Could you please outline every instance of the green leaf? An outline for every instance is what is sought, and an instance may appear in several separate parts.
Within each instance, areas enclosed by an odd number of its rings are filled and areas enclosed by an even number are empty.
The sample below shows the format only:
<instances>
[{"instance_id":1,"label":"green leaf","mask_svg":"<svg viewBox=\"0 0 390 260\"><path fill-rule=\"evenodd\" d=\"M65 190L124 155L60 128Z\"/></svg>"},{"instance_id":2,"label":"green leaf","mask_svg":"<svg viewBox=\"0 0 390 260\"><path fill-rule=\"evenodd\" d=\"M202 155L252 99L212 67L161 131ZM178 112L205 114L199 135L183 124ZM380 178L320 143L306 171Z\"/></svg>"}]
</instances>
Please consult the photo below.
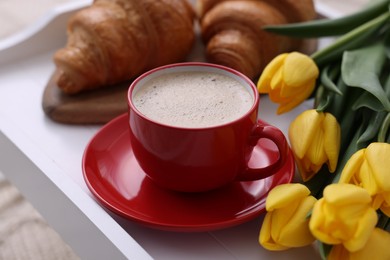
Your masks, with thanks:
<instances>
[{"instance_id":1,"label":"green leaf","mask_svg":"<svg viewBox=\"0 0 390 260\"><path fill-rule=\"evenodd\" d=\"M332 245L330 245L323 243L319 241L318 243L318 247L321 258L325 260L328 256L332 248Z\"/></svg>"},{"instance_id":2,"label":"green leaf","mask_svg":"<svg viewBox=\"0 0 390 260\"><path fill-rule=\"evenodd\" d=\"M335 40L332 44L318 51L311 55L311 57L319 67L323 66L325 64L330 61L340 58L344 51L350 50L354 49L359 48L365 44L369 41L376 38L378 33L384 25L389 21L390 17L390 12L387 12L365 23L344 35Z\"/></svg>"},{"instance_id":3,"label":"green leaf","mask_svg":"<svg viewBox=\"0 0 390 260\"><path fill-rule=\"evenodd\" d=\"M390 102L379 80L381 70L386 60L384 45L380 42L373 45L352 51L346 51L343 56L342 63L342 77L344 81L348 86L361 88L369 92L379 100L387 111L390 111Z\"/></svg>"},{"instance_id":4,"label":"green leaf","mask_svg":"<svg viewBox=\"0 0 390 260\"><path fill-rule=\"evenodd\" d=\"M367 126L365 130L361 135L358 140L358 144L363 144L372 140L378 133L379 129L380 129L385 118L387 114L387 112L382 111L382 112L371 114L373 113L368 113L367 119Z\"/></svg>"},{"instance_id":5,"label":"green leaf","mask_svg":"<svg viewBox=\"0 0 390 260\"><path fill-rule=\"evenodd\" d=\"M381 102L374 96L369 92L364 91L356 100L352 105L352 109L356 111L357 110L361 108L365 107L378 112L380 111L384 111L385 109ZM389 68L384 67L383 72L384 80L384 88L387 98L390 99L390 74L388 71Z\"/></svg>"},{"instance_id":6,"label":"green leaf","mask_svg":"<svg viewBox=\"0 0 390 260\"><path fill-rule=\"evenodd\" d=\"M378 142L385 142L387 133L388 133L390 126L390 113L388 113L383 121L380 129L378 135Z\"/></svg>"},{"instance_id":7,"label":"green leaf","mask_svg":"<svg viewBox=\"0 0 390 260\"><path fill-rule=\"evenodd\" d=\"M386 71L387 69L387 75L385 75L386 79L384 84L384 88L386 93L386 95L388 98L389 100L390 98L390 77L389 68L385 68Z\"/></svg>"},{"instance_id":8,"label":"green leaf","mask_svg":"<svg viewBox=\"0 0 390 260\"><path fill-rule=\"evenodd\" d=\"M356 130L360 125L359 119L361 115L360 111L356 111L352 110L351 105L361 94L362 90L357 88L349 88L346 97L348 97L344 102L343 108L338 119L339 123L340 123L341 133L340 154L343 154L351 142L353 137Z\"/></svg>"},{"instance_id":9,"label":"green leaf","mask_svg":"<svg viewBox=\"0 0 390 260\"><path fill-rule=\"evenodd\" d=\"M324 85L320 84L317 89L315 97L314 107L316 108L317 112L323 112L329 107L332 102L334 94L334 93L325 88Z\"/></svg>"},{"instance_id":10,"label":"green leaf","mask_svg":"<svg viewBox=\"0 0 390 260\"><path fill-rule=\"evenodd\" d=\"M338 78L337 77L339 73L339 69L340 70L338 66L336 66L328 65L323 68L320 76L321 82L326 89L339 95L343 95L341 91L338 88L335 82L333 81Z\"/></svg>"},{"instance_id":11,"label":"green leaf","mask_svg":"<svg viewBox=\"0 0 390 260\"><path fill-rule=\"evenodd\" d=\"M331 105L331 106L328 107L328 112L329 112L334 115L339 122L343 113L345 113L345 109L346 101L349 97L350 88L344 83L340 75L337 82L337 88L344 94L342 95L334 95L333 101Z\"/></svg>"},{"instance_id":12,"label":"green leaf","mask_svg":"<svg viewBox=\"0 0 390 260\"><path fill-rule=\"evenodd\" d=\"M390 223L390 218L385 214L381 211L379 209L378 216L379 218L376 227L383 229L387 229L386 228Z\"/></svg>"},{"instance_id":13,"label":"green leaf","mask_svg":"<svg viewBox=\"0 0 390 260\"><path fill-rule=\"evenodd\" d=\"M332 101L332 97L333 97L332 93L326 93L319 101L319 102L316 108L317 112L324 112L331 103Z\"/></svg>"},{"instance_id":14,"label":"green leaf","mask_svg":"<svg viewBox=\"0 0 390 260\"><path fill-rule=\"evenodd\" d=\"M381 102L374 96L371 93L367 92L363 92L361 96L353 103L352 108L355 111L361 108L365 107L378 112L380 111L384 111L385 109Z\"/></svg>"},{"instance_id":15,"label":"green leaf","mask_svg":"<svg viewBox=\"0 0 390 260\"><path fill-rule=\"evenodd\" d=\"M343 17L335 19L327 19L315 20L306 22L281 25L268 26L262 27L267 31L288 36L301 37L319 37L339 35L344 34L355 28L360 25L374 18L387 11L389 2L388 0L382 0L375 3L367 7L360 11L350 15Z\"/></svg>"},{"instance_id":16,"label":"green leaf","mask_svg":"<svg viewBox=\"0 0 390 260\"><path fill-rule=\"evenodd\" d=\"M385 45L387 58L390 59L390 28L389 30L390 25L388 25L388 27L386 35L384 37L384 43ZM390 5L389 8L390 9ZM388 11L390 12L390 10Z\"/></svg>"}]
</instances>

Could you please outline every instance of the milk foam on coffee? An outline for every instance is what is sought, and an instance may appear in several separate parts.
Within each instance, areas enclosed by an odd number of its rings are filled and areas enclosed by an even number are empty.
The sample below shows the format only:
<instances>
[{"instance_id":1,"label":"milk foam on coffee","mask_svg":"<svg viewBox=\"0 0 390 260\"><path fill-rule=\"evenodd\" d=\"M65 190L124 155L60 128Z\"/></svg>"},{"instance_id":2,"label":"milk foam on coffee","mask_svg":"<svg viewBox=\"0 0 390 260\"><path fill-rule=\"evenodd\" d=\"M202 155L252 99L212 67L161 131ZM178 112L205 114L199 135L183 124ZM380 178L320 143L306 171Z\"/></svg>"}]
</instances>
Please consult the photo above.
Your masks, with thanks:
<instances>
[{"instance_id":1,"label":"milk foam on coffee","mask_svg":"<svg viewBox=\"0 0 390 260\"><path fill-rule=\"evenodd\" d=\"M206 72L187 71L185 72L175 72L161 75L155 78L149 80L133 94L133 102L136 108L143 114L153 120L164 124L181 127L194 128L206 127L224 124L239 118L251 109L254 100L249 91L239 82L233 78L218 73Z\"/></svg>"}]
</instances>

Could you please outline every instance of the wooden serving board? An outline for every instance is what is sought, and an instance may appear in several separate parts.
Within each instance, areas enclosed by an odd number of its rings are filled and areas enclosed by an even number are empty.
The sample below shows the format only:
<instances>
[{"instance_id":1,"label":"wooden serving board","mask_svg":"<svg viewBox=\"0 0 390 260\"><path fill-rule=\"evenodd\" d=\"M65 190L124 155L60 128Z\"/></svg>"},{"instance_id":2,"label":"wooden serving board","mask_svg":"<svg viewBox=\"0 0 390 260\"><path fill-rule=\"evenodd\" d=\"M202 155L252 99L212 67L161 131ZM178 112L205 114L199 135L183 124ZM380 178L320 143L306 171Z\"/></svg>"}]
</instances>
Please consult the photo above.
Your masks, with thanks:
<instances>
[{"instance_id":1,"label":"wooden serving board","mask_svg":"<svg viewBox=\"0 0 390 260\"><path fill-rule=\"evenodd\" d=\"M126 82L118 84L114 86L73 95L68 95L63 93L56 84L56 78L58 77L58 73L54 72L47 84L43 95L42 106L45 113L53 120L61 123L72 124L104 124L117 116L127 111L127 91L131 82Z\"/></svg>"}]
</instances>

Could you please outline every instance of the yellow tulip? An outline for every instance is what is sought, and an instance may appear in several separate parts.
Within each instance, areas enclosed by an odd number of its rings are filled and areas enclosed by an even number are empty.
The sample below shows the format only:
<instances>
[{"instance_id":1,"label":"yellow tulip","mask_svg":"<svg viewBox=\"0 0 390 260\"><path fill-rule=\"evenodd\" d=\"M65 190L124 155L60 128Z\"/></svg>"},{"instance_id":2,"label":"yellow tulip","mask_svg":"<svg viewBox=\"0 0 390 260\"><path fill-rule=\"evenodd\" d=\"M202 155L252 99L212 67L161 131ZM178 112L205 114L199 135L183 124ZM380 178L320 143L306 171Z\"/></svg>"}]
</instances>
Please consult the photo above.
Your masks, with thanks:
<instances>
[{"instance_id":1,"label":"yellow tulip","mask_svg":"<svg viewBox=\"0 0 390 260\"><path fill-rule=\"evenodd\" d=\"M390 144L386 143L371 143L368 147L360 150L351 157L343 169L339 182L342 183L351 183L362 187L368 191L372 198L372 206L376 209L380 208L383 213L390 217L390 169L389 165L390 151Z\"/></svg>"},{"instance_id":2,"label":"yellow tulip","mask_svg":"<svg viewBox=\"0 0 390 260\"><path fill-rule=\"evenodd\" d=\"M390 233L383 230L379 228L375 228L372 233L367 242L363 248L355 252L349 252L344 246L340 245L333 246L328 256L328 260L364 260L371 259L386 260L390 259L390 250L388 250L390 243Z\"/></svg>"},{"instance_id":3,"label":"yellow tulip","mask_svg":"<svg viewBox=\"0 0 390 260\"><path fill-rule=\"evenodd\" d=\"M340 127L335 117L329 113L321 112L311 109L303 112L290 124L289 133L289 138L294 156L296 160L297 166L304 182L310 179L321 169L322 165L326 163L330 172L334 172L337 166L340 147Z\"/></svg>"},{"instance_id":4,"label":"yellow tulip","mask_svg":"<svg viewBox=\"0 0 390 260\"><path fill-rule=\"evenodd\" d=\"M316 64L309 56L297 52L293 52L279 55L270 62L263 71L257 84L258 91L261 93L267 93L273 102L280 104L277 113L280 114L289 111L307 99L313 91L315 87L316 80L319 74L319 70Z\"/></svg>"},{"instance_id":5,"label":"yellow tulip","mask_svg":"<svg viewBox=\"0 0 390 260\"><path fill-rule=\"evenodd\" d=\"M265 249L276 251L283 250L294 247L300 247L308 245L314 242L315 239L310 232L308 225L308 220L307 216L317 199L310 195L310 191L305 185L296 183L297 184L285 184L277 186L270 191L266 201L266 207L267 213L263 222L259 237L259 242Z\"/></svg>"},{"instance_id":6,"label":"yellow tulip","mask_svg":"<svg viewBox=\"0 0 390 260\"><path fill-rule=\"evenodd\" d=\"M351 184L329 184L324 190L323 197L314 205L309 224L310 229L313 235L319 240L327 244L336 245L341 244L350 252L355 252L362 249L368 240L378 220L376 212L371 206L371 197L365 189Z\"/></svg>"}]
</instances>

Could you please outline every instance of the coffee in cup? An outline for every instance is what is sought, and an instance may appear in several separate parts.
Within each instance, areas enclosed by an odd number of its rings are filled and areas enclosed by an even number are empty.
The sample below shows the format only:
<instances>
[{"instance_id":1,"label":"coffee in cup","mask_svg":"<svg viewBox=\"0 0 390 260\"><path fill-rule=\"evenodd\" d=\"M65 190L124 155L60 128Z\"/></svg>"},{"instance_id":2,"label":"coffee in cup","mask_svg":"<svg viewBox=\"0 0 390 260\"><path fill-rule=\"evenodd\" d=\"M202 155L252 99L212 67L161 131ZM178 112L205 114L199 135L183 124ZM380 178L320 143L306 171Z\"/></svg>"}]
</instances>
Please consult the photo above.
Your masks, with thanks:
<instances>
[{"instance_id":1,"label":"coffee in cup","mask_svg":"<svg viewBox=\"0 0 390 260\"><path fill-rule=\"evenodd\" d=\"M288 154L288 143L280 130L272 126L260 124L257 119L259 96L256 88L252 81L237 71L223 66L206 63L191 62L187 63L172 64L154 69L138 77L131 85L128 92L130 139L134 155L146 175L158 185L172 190L190 192L200 192L218 188L235 181L257 180L273 175L283 166ZM275 143L279 151L279 159L265 167L257 169L250 168L248 164L252 151L260 138L267 138Z\"/></svg>"},{"instance_id":2,"label":"coffee in cup","mask_svg":"<svg viewBox=\"0 0 390 260\"><path fill-rule=\"evenodd\" d=\"M249 111L253 103L253 94L237 80L233 78L219 73L203 71L188 71L184 72L176 72L168 73L152 79L148 81L133 94L133 102L138 111L151 119L164 124L172 126L194 128L209 127L224 124L237 119Z\"/></svg>"}]
</instances>

